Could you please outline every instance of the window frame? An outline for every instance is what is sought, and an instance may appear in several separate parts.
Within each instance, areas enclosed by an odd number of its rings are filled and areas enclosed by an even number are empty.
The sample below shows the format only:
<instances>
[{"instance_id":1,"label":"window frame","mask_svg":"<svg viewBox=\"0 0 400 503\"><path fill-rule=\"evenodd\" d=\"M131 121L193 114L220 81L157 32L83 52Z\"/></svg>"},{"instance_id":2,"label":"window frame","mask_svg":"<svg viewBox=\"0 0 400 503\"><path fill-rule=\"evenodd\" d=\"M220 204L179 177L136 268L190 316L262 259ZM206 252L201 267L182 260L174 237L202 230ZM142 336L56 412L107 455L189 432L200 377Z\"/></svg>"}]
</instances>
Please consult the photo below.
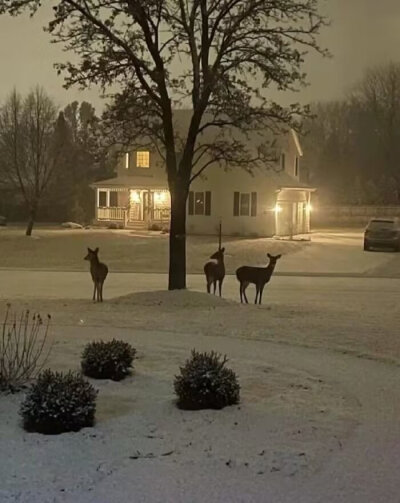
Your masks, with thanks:
<instances>
[{"instance_id":1,"label":"window frame","mask_svg":"<svg viewBox=\"0 0 400 503\"><path fill-rule=\"evenodd\" d=\"M187 214L190 216L211 216L212 208L212 191L192 191L194 190L188 192ZM200 206L196 208L196 201L199 194L202 198L202 212L199 212L198 209Z\"/></svg>"},{"instance_id":2,"label":"window frame","mask_svg":"<svg viewBox=\"0 0 400 503\"><path fill-rule=\"evenodd\" d=\"M257 217L257 192L244 192L234 191L233 204L233 217ZM248 196L249 200L248 207L248 213L242 213L242 196Z\"/></svg>"},{"instance_id":3,"label":"window frame","mask_svg":"<svg viewBox=\"0 0 400 503\"><path fill-rule=\"evenodd\" d=\"M146 150L140 150L136 151L136 167L140 169L149 169L150 167L150 151ZM147 153L147 165L144 165L144 159L146 159L146 155ZM141 156L145 156L145 157L142 158Z\"/></svg>"}]
</instances>

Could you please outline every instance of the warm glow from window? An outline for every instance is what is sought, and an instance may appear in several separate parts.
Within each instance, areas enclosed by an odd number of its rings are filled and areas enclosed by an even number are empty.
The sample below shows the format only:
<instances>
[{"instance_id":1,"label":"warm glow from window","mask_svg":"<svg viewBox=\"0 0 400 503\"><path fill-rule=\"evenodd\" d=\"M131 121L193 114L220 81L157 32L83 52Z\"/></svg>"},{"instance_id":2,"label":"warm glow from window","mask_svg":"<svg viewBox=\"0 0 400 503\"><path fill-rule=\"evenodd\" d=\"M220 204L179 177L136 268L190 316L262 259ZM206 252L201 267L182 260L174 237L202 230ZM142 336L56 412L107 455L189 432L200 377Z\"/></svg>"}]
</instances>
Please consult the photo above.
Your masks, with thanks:
<instances>
[{"instance_id":1,"label":"warm glow from window","mask_svg":"<svg viewBox=\"0 0 400 503\"><path fill-rule=\"evenodd\" d=\"M155 192L154 195L154 201L158 203L162 203L165 202L166 198L166 193L164 192Z\"/></svg>"},{"instance_id":2,"label":"warm glow from window","mask_svg":"<svg viewBox=\"0 0 400 503\"><path fill-rule=\"evenodd\" d=\"M129 169L129 167L130 155L128 151L126 154L125 152L125 168L128 169Z\"/></svg>"},{"instance_id":3,"label":"warm glow from window","mask_svg":"<svg viewBox=\"0 0 400 503\"><path fill-rule=\"evenodd\" d=\"M149 151L138 151L136 155L136 166L139 168L148 168L150 167L150 163L149 159L150 155Z\"/></svg>"},{"instance_id":4,"label":"warm glow from window","mask_svg":"<svg viewBox=\"0 0 400 503\"><path fill-rule=\"evenodd\" d=\"M136 191L131 191L130 194L130 202L133 203L139 203L140 201L140 193Z\"/></svg>"}]
</instances>

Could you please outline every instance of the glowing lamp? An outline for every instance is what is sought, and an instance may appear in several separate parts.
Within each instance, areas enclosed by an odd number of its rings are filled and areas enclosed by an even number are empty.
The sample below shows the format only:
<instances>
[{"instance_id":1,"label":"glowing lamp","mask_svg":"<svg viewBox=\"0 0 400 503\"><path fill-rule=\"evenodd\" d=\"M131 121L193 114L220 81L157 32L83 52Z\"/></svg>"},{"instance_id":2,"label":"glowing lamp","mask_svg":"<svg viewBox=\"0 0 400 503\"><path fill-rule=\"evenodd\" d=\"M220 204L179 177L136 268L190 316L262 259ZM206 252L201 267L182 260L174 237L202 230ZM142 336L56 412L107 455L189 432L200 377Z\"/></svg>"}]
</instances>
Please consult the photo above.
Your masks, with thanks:
<instances>
[{"instance_id":1,"label":"glowing lamp","mask_svg":"<svg viewBox=\"0 0 400 503\"><path fill-rule=\"evenodd\" d=\"M154 194L154 198L155 202L164 202L165 198L165 192L155 192Z\"/></svg>"},{"instance_id":2,"label":"glowing lamp","mask_svg":"<svg viewBox=\"0 0 400 503\"><path fill-rule=\"evenodd\" d=\"M274 208L275 213L280 213L282 211L282 207L278 204L276 204Z\"/></svg>"},{"instance_id":3,"label":"glowing lamp","mask_svg":"<svg viewBox=\"0 0 400 503\"><path fill-rule=\"evenodd\" d=\"M308 203L306 206L307 212L311 212L312 210L312 205Z\"/></svg>"}]
</instances>

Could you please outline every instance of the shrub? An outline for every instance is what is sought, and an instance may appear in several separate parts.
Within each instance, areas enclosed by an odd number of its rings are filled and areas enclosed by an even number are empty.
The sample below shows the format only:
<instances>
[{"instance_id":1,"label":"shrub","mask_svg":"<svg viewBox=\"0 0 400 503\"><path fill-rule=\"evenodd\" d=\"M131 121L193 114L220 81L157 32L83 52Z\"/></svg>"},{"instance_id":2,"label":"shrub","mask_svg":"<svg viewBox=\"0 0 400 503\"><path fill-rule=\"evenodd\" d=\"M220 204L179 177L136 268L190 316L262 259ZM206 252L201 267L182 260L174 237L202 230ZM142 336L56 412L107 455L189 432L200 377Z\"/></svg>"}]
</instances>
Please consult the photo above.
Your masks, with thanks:
<instances>
[{"instance_id":1,"label":"shrub","mask_svg":"<svg viewBox=\"0 0 400 503\"><path fill-rule=\"evenodd\" d=\"M127 376L130 372L136 351L129 343L113 339L109 342L100 341L87 344L83 352L82 357L81 365L83 373L87 376L99 379L111 379L117 382Z\"/></svg>"},{"instance_id":2,"label":"shrub","mask_svg":"<svg viewBox=\"0 0 400 503\"><path fill-rule=\"evenodd\" d=\"M222 358L219 354L214 352L208 353L201 353L193 350L190 359L186 361L185 366L180 368L181 375L175 376L174 387L178 400L177 404L180 408L193 410L210 408L211 409L220 409L226 406L235 404L239 402L240 388L236 375L232 370L225 367L227 360L226 356Z\"/></svg>"},{"instance_id":3,"label":"shrub","mask_svg":"<svg viewBox=\"0 0 400 503\"><path fill-rule=\"evenodd\" d=\"M92 385L88 382L78 373L69 372L65 374L45 369L38 377L36 383L32 384L20 409L20 413L23 419L24 428L28 431L33 431L46 434L56 434L71 431L77 431L84 427L93 426L96 406L96 398L97 392Z\"/></svg>"},{"instance_id":4,"label":"shrub","mask_svg":"<svg viewBox=\"0 0 400 503\"><path fill-rule=\"evenodd\" d=\"M154 231L162 231L162 225L155 223L153 223L149 225L149 230Z\"/></svg>"},{"instance_id":5,"label":"shrub","mask_svg":"<svg viewBox=\"0 0 400 503\"><path fill-rule=\"evenodd\" d=\"M0 329L0 391L16 391L22 387L31 379L35 378L41 370L46 362L52 346L48 342L48 333L50 321L50 315L48 315L45 324L40 315L35 313L31 316L29 310L22 312L18 319L16 314L11 314L11 307L8 303L4 320Z\"/></svg>"}]
</instances>

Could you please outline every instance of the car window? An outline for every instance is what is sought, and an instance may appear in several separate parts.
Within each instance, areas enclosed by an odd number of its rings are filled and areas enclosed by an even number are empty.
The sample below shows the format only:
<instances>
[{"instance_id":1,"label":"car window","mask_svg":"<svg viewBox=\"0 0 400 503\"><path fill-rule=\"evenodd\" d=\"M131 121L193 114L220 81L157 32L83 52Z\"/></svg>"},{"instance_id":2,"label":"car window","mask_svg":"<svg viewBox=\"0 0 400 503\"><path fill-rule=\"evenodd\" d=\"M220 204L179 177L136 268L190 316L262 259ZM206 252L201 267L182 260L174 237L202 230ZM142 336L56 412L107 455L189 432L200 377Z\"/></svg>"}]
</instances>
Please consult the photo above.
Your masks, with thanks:
<instances>
[{"instance_id":1,"label":"car window","mask_svg":"<svg viewBox=\"0 0 400 503\"><path fill-rule=\"evenodd\" d=\"M369 222L368 228L372 230L379 229L392 229L396 227L396 221L392 220L373 220Z\"/></svg>"}]
</instances>

